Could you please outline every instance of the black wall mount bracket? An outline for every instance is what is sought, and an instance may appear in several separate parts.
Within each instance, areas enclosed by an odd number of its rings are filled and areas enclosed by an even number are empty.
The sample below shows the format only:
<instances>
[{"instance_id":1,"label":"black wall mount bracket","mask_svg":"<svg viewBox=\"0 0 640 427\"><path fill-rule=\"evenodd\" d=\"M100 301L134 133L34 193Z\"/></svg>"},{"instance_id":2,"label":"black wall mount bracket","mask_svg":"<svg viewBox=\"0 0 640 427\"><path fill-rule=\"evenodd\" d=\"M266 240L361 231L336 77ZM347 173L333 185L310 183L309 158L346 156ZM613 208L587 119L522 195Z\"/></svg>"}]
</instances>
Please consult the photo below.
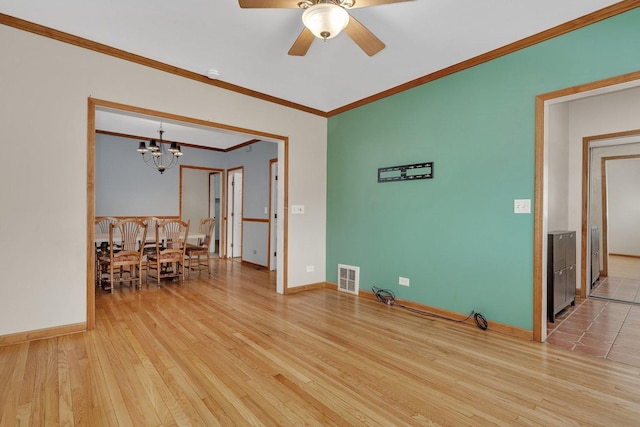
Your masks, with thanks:
<instances>
[{"instance_id":1,"label":"black wall mount bracket","mask_svg":"<svg viewBox=\"0 0 640 427\"><path fill-rule=\"evenodd\" d=\"M386 182L401 181L425 179L432 179L434 167L433 162L425 162L415 164L378 168L378 182Z\"/></svg>"}]
</instances>

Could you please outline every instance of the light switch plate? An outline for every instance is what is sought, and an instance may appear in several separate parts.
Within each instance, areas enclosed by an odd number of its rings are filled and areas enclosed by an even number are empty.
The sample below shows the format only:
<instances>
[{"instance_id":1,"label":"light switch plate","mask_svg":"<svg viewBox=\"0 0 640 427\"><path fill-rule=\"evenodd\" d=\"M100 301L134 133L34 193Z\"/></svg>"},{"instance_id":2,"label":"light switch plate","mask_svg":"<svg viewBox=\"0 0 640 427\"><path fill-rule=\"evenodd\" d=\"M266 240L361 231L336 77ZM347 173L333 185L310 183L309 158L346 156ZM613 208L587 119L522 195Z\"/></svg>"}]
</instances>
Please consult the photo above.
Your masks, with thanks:
<instances>
[{"instance_id":1,"label":"light switch plate","mask_svg":"<svg viewBox=\"0 0 640 427\"><path fill-rule=\"evenodd\" d=\"M531 200L529 199L514 199L514 213L519 214L530 214L531 212Z\"/></svg>"}]
</instances>

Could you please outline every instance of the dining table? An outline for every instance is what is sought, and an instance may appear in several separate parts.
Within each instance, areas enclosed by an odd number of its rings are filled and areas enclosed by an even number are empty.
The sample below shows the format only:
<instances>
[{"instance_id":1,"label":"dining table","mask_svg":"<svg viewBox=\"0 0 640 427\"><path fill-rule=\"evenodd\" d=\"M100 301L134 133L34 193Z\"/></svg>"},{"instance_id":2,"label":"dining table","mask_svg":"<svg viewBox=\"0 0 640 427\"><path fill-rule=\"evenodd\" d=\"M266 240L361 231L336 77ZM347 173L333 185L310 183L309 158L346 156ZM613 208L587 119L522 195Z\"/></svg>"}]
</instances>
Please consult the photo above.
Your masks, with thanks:
<instances>
[{"instance_id":1,"label":"dining table","mask_svg":"<svg viewBox=\"0 0 640 427\"><path fill-rule=\"evenodd\" d=\"M96 233L94 236L94 244L98 245L109 242L109 233ZM189 231L187 238L187 242L192 242L197 241L205 238L205 234L198 232L193 232ZM149 231L146 235L145 242L151 242L156 240L155 231ZM117 241L119 238L119 233L115 233L114 238ZM140 235L139 240L142 240L142 235ZM161 239L162 239L162 234L160 235Z\"/></svg>"}]
</instances>

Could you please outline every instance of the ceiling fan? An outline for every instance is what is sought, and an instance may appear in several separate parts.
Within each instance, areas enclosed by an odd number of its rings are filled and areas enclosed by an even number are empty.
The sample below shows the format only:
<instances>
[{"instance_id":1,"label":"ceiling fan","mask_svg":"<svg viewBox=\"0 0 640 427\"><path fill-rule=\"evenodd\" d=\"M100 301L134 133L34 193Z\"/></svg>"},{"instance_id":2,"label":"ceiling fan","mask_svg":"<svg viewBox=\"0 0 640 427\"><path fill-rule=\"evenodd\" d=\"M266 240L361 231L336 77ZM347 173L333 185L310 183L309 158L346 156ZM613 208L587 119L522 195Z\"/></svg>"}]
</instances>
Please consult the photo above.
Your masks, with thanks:
<instances>
[{"instance_id":1,"label":"ceiling fan","mask_svg":"<svg viewBox=\"0 0 640 427\"><path fill-rule=\"evenodd\" d=\"M269 0L239 0L240 8L297 8L304 9L302 19L305 26L287 54L295 56L305 56L315 37L326 40L337 36L343 29L350 38L369 56L373 56L384 48L385 44L363 25L347 12L348 9L375 6L412 0Z\"/></svg>"}]
</instances>

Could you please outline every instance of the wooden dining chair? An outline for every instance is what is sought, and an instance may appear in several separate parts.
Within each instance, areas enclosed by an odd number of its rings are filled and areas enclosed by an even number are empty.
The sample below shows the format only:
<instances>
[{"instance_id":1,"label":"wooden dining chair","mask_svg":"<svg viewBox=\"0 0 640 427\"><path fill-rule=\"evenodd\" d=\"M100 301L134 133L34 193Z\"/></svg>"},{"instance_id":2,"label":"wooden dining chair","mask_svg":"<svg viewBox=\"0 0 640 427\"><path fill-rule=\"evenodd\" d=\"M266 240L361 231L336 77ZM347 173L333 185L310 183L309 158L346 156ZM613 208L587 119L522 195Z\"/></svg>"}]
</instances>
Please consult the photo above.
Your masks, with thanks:
<instances>
[{"instance_id":1,"label":"wooden dining chair","mask_svg":"<svg viewBox=\"0 0 640 427\"><path fill-rule=\"evenodd\" d=\"M103 242L94 244L95 260L96 286L100 285L100 280L102 272L100 270L99 258L102 256L107 255L109 248L108 240ZM95 229L95 234L109 234L109 225L115 223L119 220L117 218L108 216L101 216L99 217L95 217L94 225Z\"/></svg>"},{"instance_id":2,"label":"wooden dining chair","mask_svg":"<svg viewBox=\"0 0 640 427\"><path fill-rule=\"evenodd\" d=\"M109 233L109 225L117 222L118 220L117 218L108 216L101 216L99 217L95 217L95 228L96 233L106 234Z\"/></svg>"},{"instance_id":3,"label":"wooden dining chair","mask_svg":"<svg viewBox=\"0 0 640 427\"><path fill-rule=\"evenodd\" d=\"M144 249L144 254L148 256L154 254L156 250L156 242L155 235L151 235L156 232L156 225L161 219L157 217L147 217L144 221L147 226L148 233L147 234L147 240L143 243ZM161 247L163 244L161 241Z\"/></svg>"},{"instance_id":4,"label":"wooden dining chair","mask_svg":"<svg viewBox=\"0 0 640 427\"><path fill-rule=\"evenodd\" d=\"M150 278L155 278L159 288L161 279L167 278L184 280L185 254L186 243L189 227L189 222L185 222L178 219L171 219L167 220L156 222L156 232L155 253L147 254L147 281ZM164 240L164 246L160 243Z\"/></svg>"},{"instance_id":5,"label":"wooden dining chair","mask_svg":"<svg viewBox=\"0 0 640 427\"><path fill-rule=\"evenodd\" d=\"M188 260L187 273L188 278L191 270L198 270L198 274L206 267L209 275L211 275L210 258L210 250L212 238L215 227L215 218L203 218L200 222L199 231L206 236L198 241L198 245L187 244L186 251L186 256ZM201 257L206 257L206 264L201 263ZM197 261L196 265L192 267L192 261L195 257Z\"/></svg>"},{"instance_id":6,"label":"wooden dining chair","mask_svg":"<svg viewBox=\"0 0 640 427\"><path fill-rule=\"evenodd\" d=\"M102 271L108 271L109 283L112 294L116 283L129 282L133 284L137 280L137 288L141 288L142 284L142 274L143 246L141 243L146 239L147 227L142 221L135 219L125 219L109 225L109 248L108 255L102 255L99 259L99 264ZM117 244L120 249L115 249Z\"/></svg>"}]
</instances>

